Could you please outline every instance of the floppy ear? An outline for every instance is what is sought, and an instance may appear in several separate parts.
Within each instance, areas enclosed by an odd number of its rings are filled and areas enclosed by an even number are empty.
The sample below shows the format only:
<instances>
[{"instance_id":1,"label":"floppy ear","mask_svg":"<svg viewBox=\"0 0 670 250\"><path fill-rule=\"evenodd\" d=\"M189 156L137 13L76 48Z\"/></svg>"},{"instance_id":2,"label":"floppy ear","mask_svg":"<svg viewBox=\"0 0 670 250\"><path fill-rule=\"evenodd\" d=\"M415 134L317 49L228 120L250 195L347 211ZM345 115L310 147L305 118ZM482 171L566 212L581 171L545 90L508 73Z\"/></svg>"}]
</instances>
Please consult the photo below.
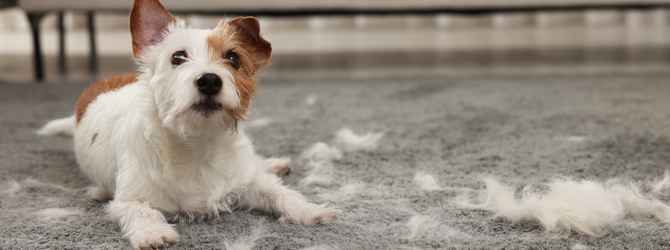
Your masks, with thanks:
<instances>
[{"instance_id":1,"label":"floppy ear","mask_svg":"<svg viewBox=\"0 0 670 250\"><path fill-rule=\"evenodd\" d=\"M147 47L161 42L163 33L171 23L176 23L177 21L158 0L135 0L130 17L130 27L132 38L133 55L138 59L145 52Z\"/></svg>"},{"instance_id":2,"label":"floppy ear","mask_svg":"<svg viewBox=\"0 0 670 250\"><path fill-rule=\"evenodd\" d=\"M239 17L229 21L230 25L235 28L236 33L235 34L249 53L256 69L260 68L269 64L269 60L272 52L271 44L260 36L260 28L258 20L253 17Z\"/></svg>"}]
</instances>

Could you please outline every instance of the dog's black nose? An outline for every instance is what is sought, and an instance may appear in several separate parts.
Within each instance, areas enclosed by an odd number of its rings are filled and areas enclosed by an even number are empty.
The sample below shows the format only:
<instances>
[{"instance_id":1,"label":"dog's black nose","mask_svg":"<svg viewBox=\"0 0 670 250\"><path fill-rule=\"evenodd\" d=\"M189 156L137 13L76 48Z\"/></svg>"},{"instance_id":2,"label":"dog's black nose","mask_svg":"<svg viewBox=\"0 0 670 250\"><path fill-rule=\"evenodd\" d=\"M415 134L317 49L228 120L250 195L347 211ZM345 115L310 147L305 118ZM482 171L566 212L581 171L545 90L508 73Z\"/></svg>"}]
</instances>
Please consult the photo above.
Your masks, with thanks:
<instances>
[{"instance_id":1,"label":"dog's black nose","mask_svg":"<svg viewBox=\"0 0 670 250\"><path fill-rule=\"evenodd\" d=\"M196 81L197 87L200 93L204 94L209 96L217 94L221 89L222 87L222 80L218 75L210 73L206 73L198 77Z\"/></svg>"}]
</instances>

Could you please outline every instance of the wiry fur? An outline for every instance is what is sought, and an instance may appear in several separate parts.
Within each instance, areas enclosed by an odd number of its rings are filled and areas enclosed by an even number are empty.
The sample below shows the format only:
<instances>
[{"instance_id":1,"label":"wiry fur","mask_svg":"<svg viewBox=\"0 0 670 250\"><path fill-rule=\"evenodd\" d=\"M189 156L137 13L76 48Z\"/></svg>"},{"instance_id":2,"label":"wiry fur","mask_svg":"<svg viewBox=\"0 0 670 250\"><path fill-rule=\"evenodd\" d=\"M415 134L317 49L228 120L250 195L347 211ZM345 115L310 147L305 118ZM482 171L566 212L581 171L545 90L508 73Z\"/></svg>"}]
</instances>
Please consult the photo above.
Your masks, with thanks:
<instances>
[{"instance_id":1,"label":"wiry fur","mask_svg":"<svg viewBox=\"0 0 670 250\"><path fill-rule=\"evenodd\" d=\"M328 186L332 184L333 180L334 169L331 162L323 161L310 161L306 167L310 169L307 173L307 176L301 180L299 184L302 186L306 186L314 184L317 185Z\"/></svg>"},{"instance_id":2,"label":"wiry fur","mask_svg":"<svg viewBox=\"0 0 670 250\"><path fill-rule=\"evenodd\" d=\"M37 215L45 219L51 220L69 217L74 216L81 215L82 213L81 211L73 210L75 211L59 208L47 208L49 209L44 209L37 212L36 215Z\"/></svg>"},{"instance_id":3,"label":"wiry fur","mask_svg":"<svg viewBox=\"0 0 670 250\"><path fill-rule=\"evenodd\" d=\"M6 194L10 196L15 196L21 189L21 187L19 183L14 180L9 180L1 186L2 190L2 192L0 193Z\"/></svg>"},{"instance_id":4,"label":"wiry fur","mask_svg":"<svg viewBox=\"0 0 670 250\"><path fill-rule=\"evenodd\" d=\"M422 189L427 191L431 191L442 190L442 189L432 175L427 174L421 171L416 173L412 181Z\"/></svg>"},{"instance_id":5,"label":"wiry fur","mask_svg":"<svg viewBox=\"0 0 670 250\"><path fill-rule=\"evenodd\" d=\"M406 223L407 226L409 230L409 232L406 237L408 239L414 239L418 235L420 230L425 228L425 223L431 219L431 221L435 221L432 219L425 216L421 216L417 215L418 216L412 216Z\"/></svg>"},{"instance_id":6,"label":"wiry fur","mask_svg":"<svg viewBox=\"0 0 670 250\"><path fill-rule=\"evenodd\" d=\"M323 245L316 245L318 246L313 246L305 248L300 249L302 250L333 250L337 249L329 246Z\"/></svg>"},{"instance_id":7,"label":"wiry fur","mask_svg":"<svg viewBox=\"0 0 670 250\"><path fill-rule=\"evenodd\" d=\"M353 198L358 194L366 190L366 193L370 193L371 187L366 186L366 184L361 182L357 182L355 183L351 183L341 186L338 190L330 192L323 192L319 193L319 198L327 201L336 202L340 202L347 201Z\"/></svg>"},{"instance_id":8,"label":"wiry fur","mask_svg":"<svg viewBox=\"0 0 670 250\"><path fill-rule=\"evenodd\" d=\"M68 193L73 193L75 190L62 186L54 184L48 183L44 183L37 180L30 178L28 178L20 182L14 180L10 180L2 185L2 193L6 194L10 196L14 196L22 190L28 188L45 188L56 189Z\"/></svg>"},{"instance_id":9,"label":"wiry fur","mask_svg":"<svg viewBox=\"0 0 670 250\"><path fill-rule=\"evenodd\" d=\"M357 135L347 128L343 128L336 133L335 140L335 144L345 152L362 151L367 151L375 149L378 145L378 141L383 137L383 133L375 133L369 132L363 136Z\"/></svg>"},{"instance_id":10,"label":"wiry fur","mask_svg":"<svg viewBox=\"0 0 670 250\"><path fill-rule=\"evenodd\" d=\"M316 103L317 99L317 95L313 94L314 95L310 95L306 98L305 103L305 104L309 106L313 106Z\"/></svg>"},{"instance_id":11,"label":"wiry fur","mask_svg":"<svg viewBox=\"0 0 670 250\"><path fill-rule=\"evenodd\" d=\"M273 234L269 234L265 233L264 228L262 224L265 220L261 220L258 224L253 230L250 235L243 236L231 243L227 242L228 241L224 242L223 250L252 250L256 244L255 242L262 238L266 237L277 236Z\"/></svg>"},{"instance_id":12,"label":"wiry fur","mask_svg":"<svg viewBox=\"0 0 670 250\"><path fill-rule=\"evenodd\" d=\"M457 238L461 239L470 237L467 234L450 227L440 219L438 215L432 214L434 215L414 215L407 220L404 225L406 228L406 234L402 236L409 240L414 240L423 238L437 240L444 242L448 242L452 239Z\"/></svg>"},{"instance_id":13,"label":"wiry fur","mask_svg":"<svg viewBox=\"0 0 670 250\"><path fill-rule=\"evenodd\" d=\"M569 179L556 179L546 185L547 191L543 192L538 191L529 186L522 191L520 199L515 196L516 188L502 184L493 178L486 178L485 182L487 186L479 198L481 203L475 204L463 199L458 202L463 208L482 209L495 212L498 216L506 218L514 222L519 222L535 220L541 223L547 231L564 233L573 232L592 236L601 234L606 227L615 225L627 215L635 217L654 217L663 222L670 222L670 207L656 199L644 196L635 185L614 180L603 183L585 180L578 181Z\"/></svg>"},{"instance_id":14,"label":"wiry fur","mask_svg":"<svg viewBox=\"0 0 670 250\"><path fill-rule=\"evenodd\" d=\"M255 154L252 144L245 131L244 116L257 83L253 75L260 67L267 65L271 49L269 43L260 38L257 19L245 17L223 20L215 30L199 30L186 27L183 21L173 18L157 0L136 0L131 15L131 32L133 36L133 49L141 71L135 82L99 94L86 108L73 133L77 160L83 173L97 186L88 193L97 199L113 197L107 208L110 217L119 223L124 235L135 248L162 248L178 241L180 236L168 221L192 220L219 216L219 212L228 212L236 208L252 209L275 215L282 221L307 226L339 219L339 211L325 206L309 203L303 195L282 185L280 178L267 172L267 162ZM217 74L223 81L222 90L209 98L200 94L195 85L196 78L205 73ZM234 69L222 54L230 49L240 56L240 69ZM67 131L71 118L64 118L62 126L48 126L43 129L49 135L59 131ZM171 65L171 56L177 51L186 51L187 60L181 65ZM221 106L222 110L201 110L198 105L204 101Z\"/></svg>"},{"instance_id":15,"label":"wiry fur","mask_svg":"<svg viewBox=\"0 0 670 250\"><path fill-rule=\"evenodd\" d=\"M664 190L670 188L670 170L666 170L664 173L664 178L661 180L653 184L652 185L652 191L655 193L660 193Z\"/></svg>"},{"instance_id":16,"label":"wiry fur","mask_svg":"<svg viewBox=\"0 0 670 250\"><path fill-rule=\"evenodd\" d=\"M302 158L307 159L318 161L327 161L338 160L342 158L342 152L338 148L330 146L322 142L318 142L303 152Z\"/></svg>"},{"instance_id":17,"label":"wiry fur","mask_svg":"<svg viewBox=\"0 0 670 250\"><path fill-rule=\"evenodd\" d=\"M571 250L587 250L592 249L589 246L577 243L576 244L572 246Z\"/></svg>"}]
</instances>

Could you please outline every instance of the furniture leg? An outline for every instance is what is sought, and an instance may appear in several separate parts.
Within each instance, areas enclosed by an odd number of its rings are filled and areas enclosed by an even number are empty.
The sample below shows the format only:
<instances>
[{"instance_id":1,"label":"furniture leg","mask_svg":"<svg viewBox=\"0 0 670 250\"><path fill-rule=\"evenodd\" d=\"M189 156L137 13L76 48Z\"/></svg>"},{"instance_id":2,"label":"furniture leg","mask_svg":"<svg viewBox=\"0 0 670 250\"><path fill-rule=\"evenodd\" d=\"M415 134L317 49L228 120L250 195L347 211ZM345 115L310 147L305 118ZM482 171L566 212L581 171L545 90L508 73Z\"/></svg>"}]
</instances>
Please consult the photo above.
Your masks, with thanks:
<instances>
[{"instance_id":1,"label":"furniture leg","mask_svg":"<svg viewBox=\"0 0 670 250\"><path fill-rule=\"evenodd\" d=\"M66 75L67 73L67 65L65 43L65 27L64 18L65 12L61 10L58 14L58 22L59 44L59 70L61 75Z\"/></svg>"},{"instance_id":2,"label":"furniture leg","mask_svg":"<svg viewBox=\"0 0 670 250\"><path fill-rule=\"evenodd\" d=\"M98 72L97 55L96 43L95 32L94 12L91 11L87 13L87 19L89 37L90 47L90 55L89 60L90 72L96 76Z\"/></svg>"},{"instance_id":3,"label":"furniture leg","mask_svg":"<svg viewBox=\"0 0 670 250\"><path fill-rule=\"evenodd\" d=\"M33 39L33 48L34 46L33 57L34 70L35 78L40 82L44 80L44 67L43 56L41 48L40 33L40 22L44 15L44 13L28 13L28 19L30 23Z\"/></svg>"}]
</instances>

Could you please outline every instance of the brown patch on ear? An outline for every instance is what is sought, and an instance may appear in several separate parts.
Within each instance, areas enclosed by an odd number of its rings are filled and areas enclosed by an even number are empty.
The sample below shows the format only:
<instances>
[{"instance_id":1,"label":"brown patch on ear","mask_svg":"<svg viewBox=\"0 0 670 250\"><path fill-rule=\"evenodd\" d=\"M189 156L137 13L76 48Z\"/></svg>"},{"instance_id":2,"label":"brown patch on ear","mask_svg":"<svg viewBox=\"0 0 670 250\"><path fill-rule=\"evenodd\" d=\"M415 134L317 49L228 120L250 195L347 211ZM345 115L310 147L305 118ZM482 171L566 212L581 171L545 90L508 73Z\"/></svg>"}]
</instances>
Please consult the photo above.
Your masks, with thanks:
<instances>
[{"instance_id":1,"label":"brown patch on ear","mask_svg":"<svg viewBox=\"0 0 670 250\"><path fill-rule=\"evenodd\" d=\"M271 45L269 42L260 36L260 28L258 20L253 17L239 17L229 21L229 25L235 28L235 37L250 55L253 62L257 69L268 65L272 50Z\"/></svg>"},{"instance_id":2,"label":"brown patch on ear","mask_svg":"<svg viewBox=\"0 0 670 250\"><path fill-rule=\"evenodd\" d=\"M93 85L83 92L78 101L76 105L76 119L77 125L85 113L87 108L89 104L95 100L98 96L104 93L118 89L126 85L136 82L138 74L137 73L128 74L112 77L99 82Z\"/></svg>"},{"instance_id":3,"label":"brown patch on ear","mask_svg":"<svg viewBox=\"0 0 670 250\"><path fill-rule=\"evenodd\" d=\"M236 19L222 20L219 24L213 31L207 41L211 52L211 58L213 62L218 62L229 67L235 78L235 83L240 101L240 107L234 110L234 119L244 119L246 112L250 105L257 86L257 80L253 77L258 69L269 64L269 59L272 51L271 44L260 36L260 27L257 19L252 17L241 17ZM238 54L240 61L240 68L236 70L228 65L228 62L222 57L231 50Z\"/></svg>"},{"instance_id":4,"label":"brown patch on ear","mask_svg":"<svg viewBox=\"0 0 670 250\"><path fill-rule=\"evenodd\" d=\"M177 21L158 0L135 0L130 17L130 27L132 38L133 55L138 59L147 46L154 45L160 42L162 38L162 34L169 24L178 22Z\"/></svg>"}]
</instances>

